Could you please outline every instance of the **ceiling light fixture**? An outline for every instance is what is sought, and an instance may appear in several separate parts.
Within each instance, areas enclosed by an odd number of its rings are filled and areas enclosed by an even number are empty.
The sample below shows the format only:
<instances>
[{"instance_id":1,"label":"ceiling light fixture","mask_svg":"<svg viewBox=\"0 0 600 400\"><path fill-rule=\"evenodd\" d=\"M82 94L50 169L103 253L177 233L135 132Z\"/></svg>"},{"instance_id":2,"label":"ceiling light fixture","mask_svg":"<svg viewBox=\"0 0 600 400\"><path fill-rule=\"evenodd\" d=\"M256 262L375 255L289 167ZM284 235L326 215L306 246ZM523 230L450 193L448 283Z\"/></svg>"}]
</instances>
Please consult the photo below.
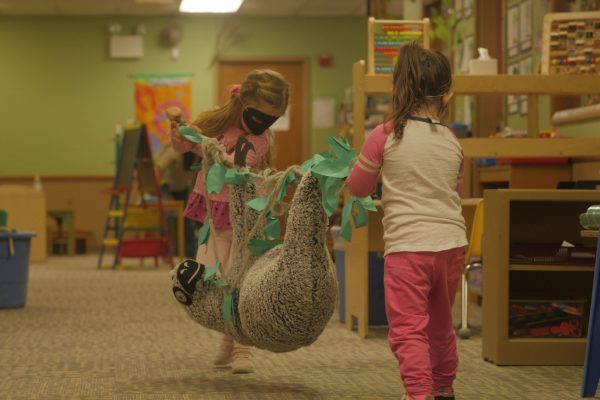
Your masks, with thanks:
<instances>
[{"instance_id":1,"label":"ceiling light fixture","mask_svg":"<svg viewBox=\"0 0 600 400\"><path fill-rule=\"evenodd\" d=\"M182 0L179 9L180 12L189 13L233 13L238 10L243 2L243 0Z\"/></svg>"}]
</instances>

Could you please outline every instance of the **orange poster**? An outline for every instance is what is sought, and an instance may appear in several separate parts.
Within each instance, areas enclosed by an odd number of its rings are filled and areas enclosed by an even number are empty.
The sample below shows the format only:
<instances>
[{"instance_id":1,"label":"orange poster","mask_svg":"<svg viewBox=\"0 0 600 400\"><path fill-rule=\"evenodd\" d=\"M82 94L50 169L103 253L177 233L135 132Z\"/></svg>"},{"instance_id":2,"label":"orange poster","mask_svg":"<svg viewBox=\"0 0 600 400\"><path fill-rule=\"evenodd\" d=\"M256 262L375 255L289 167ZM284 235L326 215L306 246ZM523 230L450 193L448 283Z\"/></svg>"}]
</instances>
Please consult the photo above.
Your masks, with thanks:
<instances>
[{"instance_id":1,"label":"orange poster","mask_svg":"<svg viewBox=\"0 0 600 400\"><path fill-rule=\"evenodd\" d=\"M191 79L188 77L176 76L147 75L135 79L136 120L146 125L148 132L162 143L169 142L168 132L170 128L169 121L165 114L166 109L172 106L176 106L183 110L184 120L189 120L189 115L191 107Z\"/></svg>"}]
</instances>

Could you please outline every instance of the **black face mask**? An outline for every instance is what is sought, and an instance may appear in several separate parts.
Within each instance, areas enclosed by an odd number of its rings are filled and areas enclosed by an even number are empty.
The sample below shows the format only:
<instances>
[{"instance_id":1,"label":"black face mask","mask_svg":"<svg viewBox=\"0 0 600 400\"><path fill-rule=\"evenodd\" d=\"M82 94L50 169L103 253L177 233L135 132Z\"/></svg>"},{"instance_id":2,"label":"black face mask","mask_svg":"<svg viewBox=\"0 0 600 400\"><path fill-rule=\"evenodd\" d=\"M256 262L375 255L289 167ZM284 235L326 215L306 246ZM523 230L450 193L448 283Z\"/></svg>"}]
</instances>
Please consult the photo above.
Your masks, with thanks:
<instances>
[{"instance_id":1,"label":"black face mask","mask_svg":"<svg viewBox=\"0 0 600 400\"><path fill-rule=\"evenodd\" d=\"M244 109L242 116L244 122L252 134L256 135L260 135L270 127L279 117L275 117L264 113L256 109L249 107Z\"/></svg>"}]
</instances>

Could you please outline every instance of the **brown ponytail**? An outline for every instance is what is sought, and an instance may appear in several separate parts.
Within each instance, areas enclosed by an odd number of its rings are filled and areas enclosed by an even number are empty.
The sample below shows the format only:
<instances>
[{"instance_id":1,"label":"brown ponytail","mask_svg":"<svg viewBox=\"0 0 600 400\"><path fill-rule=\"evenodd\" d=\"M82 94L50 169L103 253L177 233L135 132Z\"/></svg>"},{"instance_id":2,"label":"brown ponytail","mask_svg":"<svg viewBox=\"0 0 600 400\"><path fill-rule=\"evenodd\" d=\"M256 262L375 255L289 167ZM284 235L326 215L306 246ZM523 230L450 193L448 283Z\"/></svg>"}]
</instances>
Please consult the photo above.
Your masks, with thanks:
<instances>
[{"instance_id":1,"label":"brown ponytail","mask_svg":"<svg viewBox=\"0 0 600 400\"><path fill-rule=\"evenodd\" d=\"M401 47L393 75L392 113L390 119L393 124L395 138L401 138L409 116L425 108L436 114L439 120L443 117L447 109L442 97L449 92L451 87L451 68L448 60L441 52L423 49L416 41Z\"/></svg>"}]
</instances>

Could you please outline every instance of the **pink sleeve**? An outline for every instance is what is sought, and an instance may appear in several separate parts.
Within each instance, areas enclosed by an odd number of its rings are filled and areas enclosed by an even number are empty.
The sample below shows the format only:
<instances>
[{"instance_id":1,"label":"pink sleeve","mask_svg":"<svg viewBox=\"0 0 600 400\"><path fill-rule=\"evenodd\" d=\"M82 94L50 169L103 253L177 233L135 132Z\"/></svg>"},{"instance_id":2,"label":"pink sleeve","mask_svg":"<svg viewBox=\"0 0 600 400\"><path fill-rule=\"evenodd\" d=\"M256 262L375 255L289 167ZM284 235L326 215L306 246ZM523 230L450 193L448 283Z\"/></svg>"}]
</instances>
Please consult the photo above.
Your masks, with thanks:
<instances>
[{"instance_id":1,"label":"pink sleeve","mask_svg":"<svg viewBox=\"0 0 600 400\"><path fill-rule=\"evenodd\" d=\"M377 127L369 134L357 159L346 181L347 186L349 191L353 196L361 198L370 195L374 190L383 162L384 147L389 135L385 130L383 124Z\"/></svg>"}]
</instances>

